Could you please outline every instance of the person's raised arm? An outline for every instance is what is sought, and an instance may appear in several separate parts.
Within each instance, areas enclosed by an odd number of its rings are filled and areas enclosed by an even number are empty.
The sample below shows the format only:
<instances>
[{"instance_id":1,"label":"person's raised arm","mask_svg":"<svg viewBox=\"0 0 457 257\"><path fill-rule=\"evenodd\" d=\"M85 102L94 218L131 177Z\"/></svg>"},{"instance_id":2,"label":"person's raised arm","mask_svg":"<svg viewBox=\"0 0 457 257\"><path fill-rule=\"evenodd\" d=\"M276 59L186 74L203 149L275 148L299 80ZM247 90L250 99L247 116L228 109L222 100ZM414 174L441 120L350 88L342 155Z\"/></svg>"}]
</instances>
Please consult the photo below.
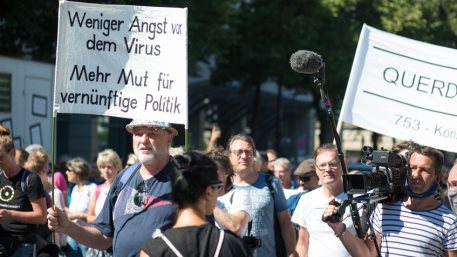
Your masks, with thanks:
<instances>
[{"instance_id":1,"label":"person's raised arm","mask_svg":"<svg viewBox=\"0 0 457 257\"><path fill-rule=\"evenodd\" d=\"M63 211L58 208L48 208L48 216L47 214L48 222L48 226L50 230L66 234L70 236L80 243L92 248L103 250L107 249L112 243L112 238L106 236L102 234L99 230L94 227L90 226L83 226L73 222L68 218L64 211Z\"/></svg>"},{"instance_id":2,"label":"person's raised arm","mask_svg":"<svg viewBox=\"0 0 457 257\"><path fill-rule=\"evenodd\" d=\"M210 138L208 143L207 152L210 152L217 149L217 142L218 140L221 136L221 131L218 126L214 125L211 132Z\"/></svg>"}]
</instances>

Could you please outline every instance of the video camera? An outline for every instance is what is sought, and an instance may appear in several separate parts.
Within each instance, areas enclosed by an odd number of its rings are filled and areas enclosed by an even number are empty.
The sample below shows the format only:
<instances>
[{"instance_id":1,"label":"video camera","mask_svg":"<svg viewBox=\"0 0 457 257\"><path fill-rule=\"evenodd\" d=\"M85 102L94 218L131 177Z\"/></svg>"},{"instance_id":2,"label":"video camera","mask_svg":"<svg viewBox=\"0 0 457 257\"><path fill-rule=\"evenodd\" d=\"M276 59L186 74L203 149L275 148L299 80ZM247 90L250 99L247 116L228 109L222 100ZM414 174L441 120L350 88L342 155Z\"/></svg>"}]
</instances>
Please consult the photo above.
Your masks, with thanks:
<instances>
[{"instance_id":1,"label":"video camera","mask_svg":"<svg viewBox=\"0 0 457 257\"><path fill-rule=\"evenodd\" d=\"M362 150L363 154L362 159L362 163L373 167L371 172L358 171L354 173L344 174L343 176L343 180L345 184L346 193L353 194L363 194L360 196L354 197L354 200L363 199L381 201L394 201L399 199L403 195L405 183L408 168L407 159L396 151L380 150L375 150L371 147L365 146Z\"/></svg>"}]
</instances>

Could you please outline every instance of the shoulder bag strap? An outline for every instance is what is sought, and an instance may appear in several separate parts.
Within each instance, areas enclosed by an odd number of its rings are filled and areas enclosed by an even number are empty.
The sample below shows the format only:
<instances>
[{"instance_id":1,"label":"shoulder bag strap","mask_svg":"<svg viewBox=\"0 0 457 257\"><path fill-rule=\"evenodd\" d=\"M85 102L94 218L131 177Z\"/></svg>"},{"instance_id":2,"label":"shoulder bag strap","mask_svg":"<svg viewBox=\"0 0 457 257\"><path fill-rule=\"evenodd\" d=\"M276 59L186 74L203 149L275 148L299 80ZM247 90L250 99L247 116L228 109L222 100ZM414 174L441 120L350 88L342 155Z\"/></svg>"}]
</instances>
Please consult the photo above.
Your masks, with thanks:
<instances>
[{"instance_id":1,"label":"shoulder bag strap","mask_svg":"<svg viewBox=\"0 0 457 257\"><path fill-rule=\"evenodd\" d=\"M275 199L274 189L272 183L273 180L272 175L267 174L265 177L265 180L270 192L273 199L274 201Z\"/></svg>"}]
</instances>

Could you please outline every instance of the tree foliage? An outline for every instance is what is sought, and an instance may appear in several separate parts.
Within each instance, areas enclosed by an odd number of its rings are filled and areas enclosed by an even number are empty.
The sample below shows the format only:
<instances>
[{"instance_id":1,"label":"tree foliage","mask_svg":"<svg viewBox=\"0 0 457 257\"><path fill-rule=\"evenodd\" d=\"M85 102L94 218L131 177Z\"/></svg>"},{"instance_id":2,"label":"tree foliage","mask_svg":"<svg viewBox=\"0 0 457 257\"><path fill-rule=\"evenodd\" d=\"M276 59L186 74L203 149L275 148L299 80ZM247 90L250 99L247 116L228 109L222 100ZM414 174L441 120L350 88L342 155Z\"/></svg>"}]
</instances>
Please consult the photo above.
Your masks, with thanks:
<instances>
[{"instance_id":1,"label":"tree foliage","mask_svg":"<svg viewBox=\"0 0 457 257\"><path fill-rule=\"evenodd\" d=\"M197 63L202 62L210 63L213 68L213 83L220 84L236 82L242 85L243 90L259 90L262 82L273 81L287 88L294 89L298 93L309 93L314 95L314 105L319 111L319 119L323 125L328 124L325 114L319 106L320 96L317 89L313 86L312 77L294 73L289 66L289 56L298 49L310 50L319 53L326 62L327 88L334 105L338 107L343 98L360 32L364 23L382 30L434 44L456 48L457 39L457 0L418 0L414 1L394 0L265 0L219 0L215 1L199 0L188 1L168 0L118 0L106 1L95 0L86 2L155 6L188 7L189 63L189 70L194 74L198 72ZM0 54L9 56L22 57L26 56L35 60L53 62L55 57L58 0L24 1L1 1L0 6ZM332 139L329 129L324 127L320 142L327 142ZM253 103L261 103L258 99Z\"/></svg>"},{"instance_id":2,"label":"tree foliage","mask_svg":"<svg viewBox=\"0 0 457 257\"><path fill-rule=\"evenodd\" d=\"M322 127L321 143L333 141L325 112L319 107L320 95L311 82L311 76L304 76L291 71L288 64L289 55L299 49L311 50L320 54L326 63L327 87L331 99L339 106L343 99L360 32L364 23L382 30L442 46L455 47L456 41L457 15L456 17L457 4L455 0L420 0L414 1L392 0L376 0L372 1L356 0L290 0L285 2L278 0L252 0L248 1L240 1L240 9L237 20L230 22L240 37L228 50L222 60L217 60L213 76L214 81L218 83L238 81L245 90L258 87L263 82L273 80L295 90L299 93L306 92L313 94L315 106L318 112Z\"/></svg>"},{"instance_id":3,"label":"tree foliage","mask_svg":"<svg viewBox=\"0 0 457 257\"><path fill-rule=\"evenodd\" d=\"M26 58L38 61L55 62L55 56L57 37L58 1L54 0L23 0L21 1L0 1L0 54L13 57ZM192 1L164 0L86 0L81 2L108 4L118 4L152 6L173 7L188 7L189 71L194 74L198 71L196 63L201 62L208 62L213 55L218 56L230 44L237 38L229 25L236 11L236 0L220 0L216 1L196 0Z\"/></svg>"}]
</instances>

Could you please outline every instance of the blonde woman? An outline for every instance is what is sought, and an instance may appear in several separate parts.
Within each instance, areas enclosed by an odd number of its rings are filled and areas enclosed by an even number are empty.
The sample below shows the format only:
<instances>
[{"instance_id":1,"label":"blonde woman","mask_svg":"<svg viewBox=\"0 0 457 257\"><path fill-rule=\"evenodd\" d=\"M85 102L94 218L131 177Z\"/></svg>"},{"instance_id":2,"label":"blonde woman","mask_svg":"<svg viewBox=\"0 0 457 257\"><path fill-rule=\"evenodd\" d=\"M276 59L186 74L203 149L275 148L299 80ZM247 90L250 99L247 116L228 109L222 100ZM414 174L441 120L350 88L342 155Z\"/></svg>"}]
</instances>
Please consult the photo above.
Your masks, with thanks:
<instances>
[{"instance_id":1,"label":"blonde woman","mask_svg":"<svg viewBox=\"0 0 457 257\"><path fill-rule=\"evenodd\" d=\"M106 149L98 154L97 159L97 166L100 172L101 172L101 176L105 179L104 183L97 186L94 194L91 200L87 216L87 222L92 224L102 209L108 194L108 192L115 178L119 172L122 168L121 160L118 154L114 150L110 149ZM97 256L102 256L107 257L112 256L110 252L105 250L101 250L89 248L86 254L86 257Z\"/></svg>"},{"instance_id":2,"label":"blonde woman","mask_svg":"<svg viewBox=\"0 0 457 257\"><path fill-rule=\"evenodd\" d=\"M48 154L42 149L40 149L35 151L30 154L27 161L24 165L24 168L31 171L39 176L46 194L46 202L47 208L51 207L52 188L47 175L49 159ZM43 248L47 244L51 242L50 237L51 233L46 225L40 225L38 232L39 236L37 240L37 245L38 249ZM54 194L53 192L55 206L61 209L65 209L65 201L63 193L57 188L54 188ZM55 241L56 245L60 247L61 239L62 238L60 233L56 233L56 239Z\"/></svg>"}]
</instances>

